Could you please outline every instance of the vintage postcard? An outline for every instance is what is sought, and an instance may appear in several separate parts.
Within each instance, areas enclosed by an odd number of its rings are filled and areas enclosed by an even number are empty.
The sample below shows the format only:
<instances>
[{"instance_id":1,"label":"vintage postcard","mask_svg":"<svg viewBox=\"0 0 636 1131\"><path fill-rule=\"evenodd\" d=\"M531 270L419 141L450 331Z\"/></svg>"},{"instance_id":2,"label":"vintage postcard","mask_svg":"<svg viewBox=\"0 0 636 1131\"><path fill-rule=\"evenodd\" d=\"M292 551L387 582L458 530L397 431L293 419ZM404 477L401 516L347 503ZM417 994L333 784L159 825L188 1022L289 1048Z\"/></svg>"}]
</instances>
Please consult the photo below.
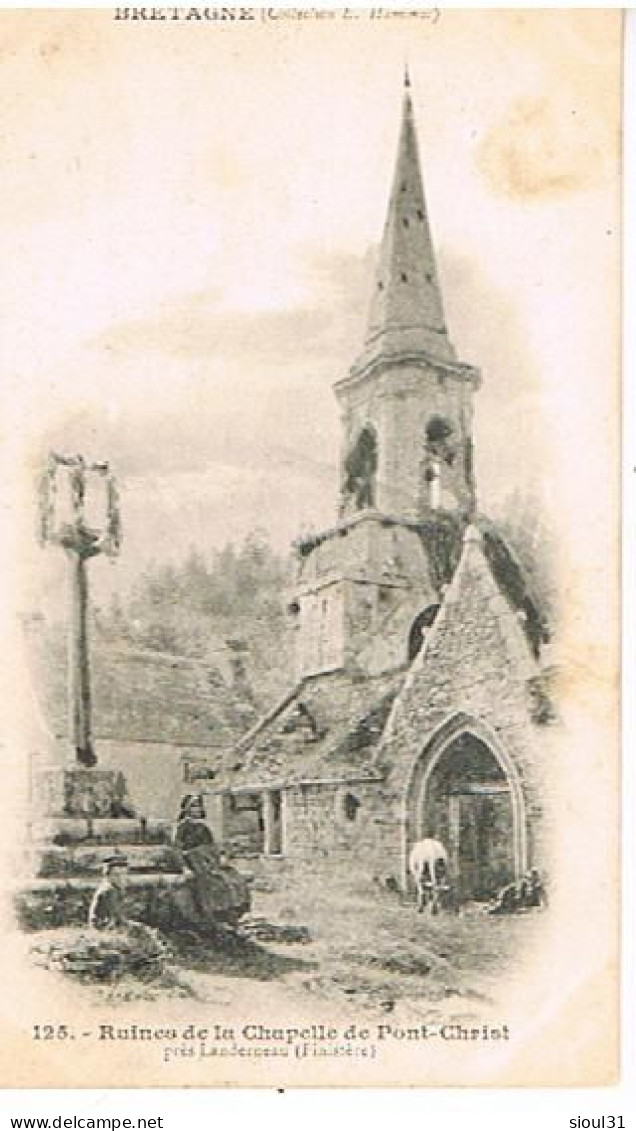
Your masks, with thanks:
<instances>
[{"instance_id":1,"label":"vintage postcard","mask_svg":"<svg viewBox=\"0 0 636 1131\"><path fill-rule=\"evenodd\" d=\"M1 11L3 188L5 654L0 1082L7 1087L293 1085L602 1085L618 1080L619 783L618 762L621 12L602 10L127 8Z\"/></svg>"}]
</instances>

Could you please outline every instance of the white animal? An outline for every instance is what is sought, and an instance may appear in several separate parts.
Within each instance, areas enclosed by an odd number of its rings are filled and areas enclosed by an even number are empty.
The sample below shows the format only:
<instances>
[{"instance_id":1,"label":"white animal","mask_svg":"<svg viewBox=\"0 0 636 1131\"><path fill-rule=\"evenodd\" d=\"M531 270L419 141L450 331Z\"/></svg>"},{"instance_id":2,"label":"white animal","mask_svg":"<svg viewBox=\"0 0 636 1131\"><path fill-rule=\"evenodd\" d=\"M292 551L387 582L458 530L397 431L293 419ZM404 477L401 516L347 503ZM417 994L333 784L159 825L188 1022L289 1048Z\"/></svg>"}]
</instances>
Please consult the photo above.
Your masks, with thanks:
<instances>
[{"instance_id":1,"label":"white animal","mask_svg":"<svg viewBox=\"0 0 636 1131\"><path fill-rule=\"evenodd\" d=\"M432 838L425 838L414 844L409 855L409 869L416 887L418 912L422 912L428 905L433 916L439 911L441 893L448 890L447 878L448 874L448 858L446 849L439 840Z\"/></svg>"}]
</instances>

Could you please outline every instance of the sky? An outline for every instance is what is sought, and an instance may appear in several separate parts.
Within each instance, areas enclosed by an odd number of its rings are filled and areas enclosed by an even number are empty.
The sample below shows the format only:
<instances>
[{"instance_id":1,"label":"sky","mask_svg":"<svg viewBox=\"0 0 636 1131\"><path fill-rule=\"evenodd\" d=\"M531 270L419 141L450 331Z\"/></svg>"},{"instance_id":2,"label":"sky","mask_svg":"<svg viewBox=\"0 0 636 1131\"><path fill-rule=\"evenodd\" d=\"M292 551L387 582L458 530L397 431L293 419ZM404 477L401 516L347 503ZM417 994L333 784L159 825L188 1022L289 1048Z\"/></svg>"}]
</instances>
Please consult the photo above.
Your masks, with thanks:
<instances>
[{"instance_id":1,"label":"sky","mask_svg":"<svg viewBox=\"0 0 636 1131\"><path fill-rule=\"evenodd\" d=\"M50 447L110 461L120 481L125 537L120 562L92 566L96 592L129 585L149 561L183 557L192 546L206 553L261 526L281 550L303 530L331 525L337 508L339 421L332 388L361 350L376 247L381 234L397 146L404 61L408 58L426 191L450 334L461 359L481 367L484 385L476 397L475 440L480 507L496 517L521 495L532 497L564 529L564 551L571 562L592 554L592 572L604 569L600 547L610 534L618 397L619 129L619 14L605 11L443 11L440 19L294 19L287 15L238 24L115 22L111 11L2 11L2 151L5 202L0 220L0 281L7 462L28 600L63 585L62 554L36 552L32 537L34 475ZM598 562L588 535L598 530Z\"/></svg>"}]
</instances>

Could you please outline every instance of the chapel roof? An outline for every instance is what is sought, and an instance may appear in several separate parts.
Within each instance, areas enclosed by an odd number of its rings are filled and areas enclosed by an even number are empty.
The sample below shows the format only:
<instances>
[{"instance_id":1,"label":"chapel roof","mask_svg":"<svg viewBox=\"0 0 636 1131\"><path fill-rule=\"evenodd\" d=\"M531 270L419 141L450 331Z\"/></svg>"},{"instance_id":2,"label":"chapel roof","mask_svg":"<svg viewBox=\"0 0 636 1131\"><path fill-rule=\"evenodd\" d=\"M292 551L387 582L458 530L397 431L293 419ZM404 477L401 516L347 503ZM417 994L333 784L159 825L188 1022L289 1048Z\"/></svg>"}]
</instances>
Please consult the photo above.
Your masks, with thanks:
<instances>
[{"instance_id":1,"label":"chapel roof","mask_svg":"<svg viewBox=\"0 0 636 1131\"><path fill-rule=\"evenodd\" d=\"M360 779L379 776L372 765L373 752L380 739L393 702L401 687L406 671L402 670L385 675L361 678L342 671L332 672L306 678L283 700L279 711L274 710L234 750L227 756L225 772L219 775L216 784L220 787L240 788Z\"/></svg>"},{"instance_id":2,"label":"chapel roof","mask_svg":"<svg viewBox=\"0 0 636 1131\"><path fill-rule=\"evenodd\" d=\"M93 733L98 746L100 738L124 742L142 742L226 748L255 720L255 709L229 684L217 667L181 656L135 648L122 643L115 645L96 639L91 649L91 664ZM27 630L27 650L34 704L44 729L53 738L67 735L67 660L65 632L51 632L40 624Z\"/></svg>"}]
</instances>

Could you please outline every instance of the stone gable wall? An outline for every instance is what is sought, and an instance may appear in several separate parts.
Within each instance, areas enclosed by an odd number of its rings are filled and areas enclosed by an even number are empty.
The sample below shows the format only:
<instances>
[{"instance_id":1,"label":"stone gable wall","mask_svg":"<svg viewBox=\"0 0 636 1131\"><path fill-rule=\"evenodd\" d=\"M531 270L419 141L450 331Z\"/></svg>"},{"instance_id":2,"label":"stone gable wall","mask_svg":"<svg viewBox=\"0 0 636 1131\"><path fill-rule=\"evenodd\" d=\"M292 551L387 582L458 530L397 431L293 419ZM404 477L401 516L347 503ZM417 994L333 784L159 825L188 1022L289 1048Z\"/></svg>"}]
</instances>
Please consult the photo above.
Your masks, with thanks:
<instances>
[{"instance_id":1,"label":"stone gable wall","mask_svg":"<svg viewBox=\"0 0 636 1131\"><path fill-rule=\"evenodd\" d=\"M505 751L519 775L526 808L530 863L541 862L547 853L546 836L548 824L541 818L549 793L548 745L544 728L532 724L530 717L530 694L528 683L538 671L513 610L498 590L479 547L469 547L424 650L416 659L395 704L377 757L387 768L387 792L392 798L393 835L377 848L383 859L390 861L389 871L404 872L404 835L407 794L415 764L439 730L454 718L465 717L467 730L474 721L477 734Z\"/></svg>"}]
</instances>

